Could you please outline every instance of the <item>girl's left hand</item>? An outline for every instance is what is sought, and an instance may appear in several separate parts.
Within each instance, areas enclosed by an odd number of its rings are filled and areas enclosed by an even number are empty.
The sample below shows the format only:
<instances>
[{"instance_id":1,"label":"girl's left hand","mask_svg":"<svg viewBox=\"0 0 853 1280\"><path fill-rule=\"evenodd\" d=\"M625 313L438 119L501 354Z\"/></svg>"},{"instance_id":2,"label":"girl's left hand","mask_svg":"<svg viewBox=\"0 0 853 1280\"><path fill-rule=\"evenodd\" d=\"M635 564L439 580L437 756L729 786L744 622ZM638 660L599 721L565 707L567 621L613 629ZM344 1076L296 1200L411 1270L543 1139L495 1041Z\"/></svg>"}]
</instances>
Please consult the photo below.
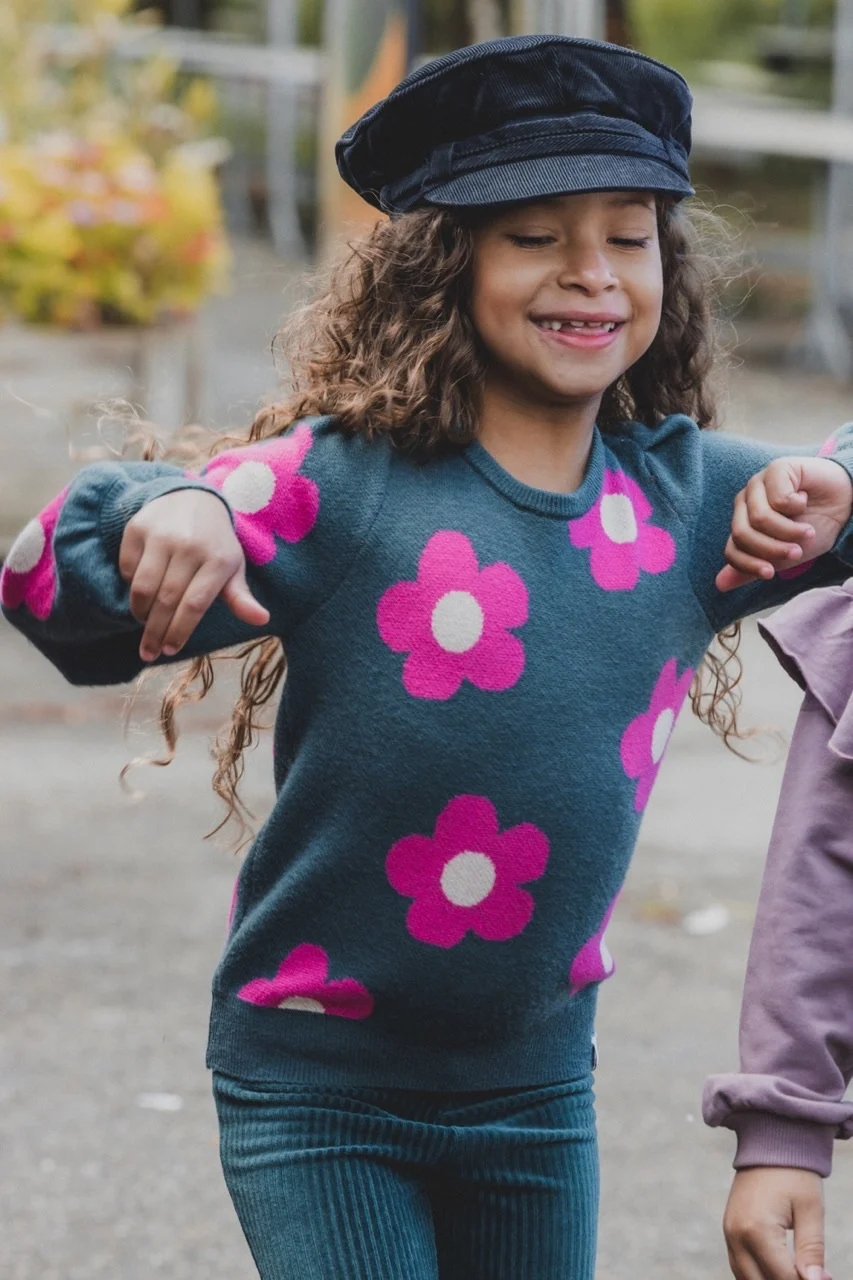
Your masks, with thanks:
<instances>
[{"instance_id":1,"label":"girl's left hand","mask_svg":"<svg viewBox=\"0 0 853 1280\"><path fill-rule=\"evenodd\" d=\"M730 536L725 549L727 564L717 575L716 586L721 591L729 591L756 579L772 579L778 569L793 568L805 558L811 560L830 550L853 510L853 485L846 471L833 460L819 457L788 457L774 460L762 471L753 476L736 498Z\"/></svg>"},{"instance_id":2,"label":"girl's left hand","mask_svg":"<svg viewBox=\"0 0 853 1280\"><path fill-rule=\"evenodd\" d=\"M822 1179L818 1174L798 1168L774 1167L756 1167L740 1170L734 1177L723 1223L731 1270L737 1280L832 1280L824 1265L824 1211ZM787 1231L793 1231L794 1256L788 1249Z\"/></svg>"}]
</instances>

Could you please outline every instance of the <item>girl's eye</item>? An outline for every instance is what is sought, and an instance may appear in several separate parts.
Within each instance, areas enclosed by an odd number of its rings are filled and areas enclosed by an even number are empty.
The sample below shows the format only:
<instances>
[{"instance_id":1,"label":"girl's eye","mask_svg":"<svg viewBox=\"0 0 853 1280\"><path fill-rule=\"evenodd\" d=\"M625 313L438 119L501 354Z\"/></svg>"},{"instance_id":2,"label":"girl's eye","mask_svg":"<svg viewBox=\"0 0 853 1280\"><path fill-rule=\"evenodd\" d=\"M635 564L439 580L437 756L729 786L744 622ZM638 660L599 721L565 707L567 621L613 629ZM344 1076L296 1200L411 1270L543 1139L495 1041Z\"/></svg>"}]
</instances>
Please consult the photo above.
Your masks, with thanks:
<instances>
[{"instance_id":1,"label":"girl's eye","mask_svg":"<svg viewBox=\"0 0 853 1280\"><path fill-rule=\"evenodd\" d=\"M650 243L650 237L630 238L610 237L610 243L619 247L634 248L646 248Z\"/></svg>"},{"instance_id":2,"label":"girl's eye","mask_svg":"<svg viewBox=\"0 0 853 1280\"><path fill-rule=\"evenodd\" d=\"M555 242L555 237L546 235L538 236L529 235L510 234L509 238L512 243L520 247L533 248L547 246Z\"/></svg>"}]
</instances>

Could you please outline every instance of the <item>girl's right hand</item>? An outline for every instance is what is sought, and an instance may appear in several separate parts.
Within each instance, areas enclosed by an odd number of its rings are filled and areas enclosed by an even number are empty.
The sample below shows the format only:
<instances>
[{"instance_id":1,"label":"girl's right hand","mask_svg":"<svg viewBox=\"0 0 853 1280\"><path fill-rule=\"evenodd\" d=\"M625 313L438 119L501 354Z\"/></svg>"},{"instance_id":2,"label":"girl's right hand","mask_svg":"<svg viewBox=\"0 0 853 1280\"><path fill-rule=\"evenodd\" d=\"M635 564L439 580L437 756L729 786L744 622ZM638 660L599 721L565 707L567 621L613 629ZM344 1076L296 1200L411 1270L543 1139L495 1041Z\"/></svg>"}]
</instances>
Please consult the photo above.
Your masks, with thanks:
<instances>
[{"instance_id":1,"label":"girl's right hand","mask_svg":"<svg viewBox=\"0 0 853 1280\"><path fill-rule=\"evenodd\" d=\"M725 550L726 566L717 574L716 585L719 591L727 591L759 578L770 580L778 570L795 568L806 556L810 561L829 551L850 518L853 507L853 486L847 473L829 457L778 457L750 479L745 488L736 496L730 534Z\"/></svg>"},{"instance_id":2,"label":"girl's right hand","mask_svg":"<svg viewBox=\"0 0 853 1280\"><path fill-rule=\"evenodd\" d=\"M162 652L171 657L184 645L207 610L219 595L237 617L250 625L263 626L270 620L269 612L253 597L246 580L245 557L223 500L203 490L189 488L168 493L145 504L126 525L119 553L118 567L123 579L130 584L130 610L137 622L146 623L139 650L142 661L153 662Z\"/></svg>"},{"instance_id":3,"label":"girl's right hand","mask_svg":"<svg viewBox=\"0 0 853 1280\"><path fill-rule=\"evenodd\" d=\"M776 1167L754 1167L738 1171L734 1178L724 1218L724 1229L732 1271L737 1280L832 1280L824 1268L824 1216L822 1178L817 1174L803 1169ZM794 1234L794 1259L788 1249L787 1234L791 1229Z\"/></svg>"}]
</instances>

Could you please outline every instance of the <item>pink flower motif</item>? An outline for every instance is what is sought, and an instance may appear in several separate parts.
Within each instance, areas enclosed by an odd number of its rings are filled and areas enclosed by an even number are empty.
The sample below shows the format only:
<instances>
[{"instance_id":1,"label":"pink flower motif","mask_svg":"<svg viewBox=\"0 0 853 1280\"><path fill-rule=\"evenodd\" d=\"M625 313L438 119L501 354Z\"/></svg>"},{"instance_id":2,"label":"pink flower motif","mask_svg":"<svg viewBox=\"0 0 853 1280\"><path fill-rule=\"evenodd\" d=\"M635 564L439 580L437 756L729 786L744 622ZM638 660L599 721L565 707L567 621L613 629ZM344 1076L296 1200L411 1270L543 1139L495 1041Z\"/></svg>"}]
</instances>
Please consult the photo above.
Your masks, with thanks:
<instances>
[{"instance_id":1,"label":"pink flower motif","mask_svg":"<svg viewBox=\"0 0 853 1280\"><path fill-rule=\"evenodd\" d=\"M300 423L283 436L216 455L204 469L203 478L221 490L233 512L236 532L249 561L258 565L268 563L276 554L275 534L289 544L298 542L310 532L316 521L319 508L319 492L315 482L297 472L313 443L312 431L306 423Z\"/></svg>"},{"instance_id":2,"label":"pink flower motif","mask_svg":"<svg viewBox=\"0 0 853 1280\"><path fill-rule=\"evenodd\" d=\"M693 670L689 668L677 678L677 660L673 658L666 662L659 675L647 709L630 722L622 735L620 749L622 765L627 776L637 780L634 803L635 811L642 812L647 803L680 709L692 681Z\"/></svg>"},{"instance_id":3,"label":"pink flower motif","mask_svg":"<svg viewBox=\"0 0 853 1280\"><path fill-rule=\"evenodd\" d=\"M615 963L605 941L606 931L618 898L618 893L611 902L597 931L583 946L577 954L571 966L569 979L570 995L575 995L585 988L595 983L599 983L610 977L615 970Z\"/></svg>"},{"instance_id":4,"label":"pink flower motif","mask_svg":"<svg viewBox=\"0 0 853 1280\"><path fill-rule=\"evenodd\" d=\"M60 511L69 490L67 486L45 509L22 530L7 556L0 581L0 598L5 606L16 609L23 602L32 614L41 621L45 620L52 610L56 588L55 562L53 548L53 538Z\"/></svg>"},{"instance_id":5,"label":"pink flower motif","mask_svg":"<svg viewBox=\"0 0 853 1280\"><path fill-rule=\"evenodd\" d=\"M830 456L834 453L837 442L836 436L834 434L826 439L817 451L817 456L820 457Z\"/></svg>"},{"instance_id":6,"label":"pink flower motif","mask_svg":"<svg viewBox=\"0 0 853 1280\"><path fill-rule=\"evenodd\" d=\"M373 1012L374 999L361 983L350 977L337 980L328 980L329 957L324 948L304 942L290 952L281 963L273 979L257 978L244 985L238 993L238 998L255 1005L293 1011L333 1015L356 1020L366 1018Z\"/></svg>"},{"instance_id":7,"label":"pink flower motif","mask_svg":"<svg viewBox=\"0 0 853 1280\"><path fill-rule=\"evenodd\" d=\"M469 931L487 941L505 941L523 932L533 915L533 896L518 886L543 875L549 854L549 841L540 829L527 822L500 832L496 810L488 798L463 794L452 799L437 819L434 836L411 835L400 839L389 851L385 869L391 885L400 895L414 899L408 910L406 922L410 934L420 941L448 949L459 944Z\"/></svg>"},{"instance_id":8,"label":"pink flower motif","mask_svg":"<svg viewBox=\"0 0 853 1280\"><path fill-rule=\"evenodd\" d=\"M638 583L641 571L657 574L668 570L674 562L676 554L675 541L666 530L648 523L652 513L652 507L639 485L623 471L606 469L602 493L590 511L569 523L569 538L573 547L581 549L591 548L590 567L594 580L602 589L610 591L633 590Z\"/></svg>"},{"instance_id":9,"label":"pink flower motif","mask_svg":"<svg viewBox=\"0 0 853 1280\"><path fill-rule=\"evenodd\" d=\"M524 582L508 564L497 562L480 569L472 544L461 532L439 531L429 539L419 559L417 580L397 582L383 594L377 608L377 624L382 641L395 652L409 652L402 671L403 685L412 697L447 700L457 692L465 678L484 691L504 691L519 681L526 662L522 642L506 629L523 626L528 616L528 594Z\"/></svg>"},{"instance_id":10,"label":"pink flower motif","mask_svg":"<svg viewBox=\"0 0 853 1280\"><path fill-rule=\"evenodd\" d=\"M780 579L787 580L794 579L809 571L817 562L817 558L813 558L804 561L787 569L779 570L777 575Z\"/></svg>"}]
</instances>

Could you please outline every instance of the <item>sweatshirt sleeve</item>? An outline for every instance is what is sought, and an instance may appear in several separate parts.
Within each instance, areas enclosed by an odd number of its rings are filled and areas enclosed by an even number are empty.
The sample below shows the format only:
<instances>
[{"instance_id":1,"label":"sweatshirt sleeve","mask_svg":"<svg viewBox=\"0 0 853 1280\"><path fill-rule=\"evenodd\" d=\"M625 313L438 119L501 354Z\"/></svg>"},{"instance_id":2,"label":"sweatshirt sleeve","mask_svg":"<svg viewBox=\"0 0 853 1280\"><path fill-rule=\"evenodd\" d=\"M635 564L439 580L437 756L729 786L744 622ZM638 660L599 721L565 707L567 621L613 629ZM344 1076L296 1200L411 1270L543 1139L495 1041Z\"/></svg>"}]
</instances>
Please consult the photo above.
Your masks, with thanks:
<instances>
[{"instance_id":1,"label":"sweatshirt sleeve","mask_svg":"<svg viewBox=\"0 0 853 1280\"><path fill-rule=\"evenodd\" d=\"M114 684L131 680L147 666L174 663L271 634L284 639L333 592L359 551L382 500L388 471L388 446L341 433L328 418L298 423L283 435L214 455L199 476L161 462L108 462L89 465L21 533L11 548L0 578L0 603L4 615L75 685ZM202 488L226 504L245 555L247 581L254 595L271 613L266 628L251 627L237 619L220 598L207 611L178 655L145 665L137 653L143 630L129 610L129 587L118 571L118 555L126 524L145 504L165 494L185 488Z\"/></svg>"},{"instance_id":2,"label":"sweatshirt sleeve","mask_svg":"<svg viewBox=\"0 0 853 1280\"><path fill-rule=\"evenodd\" d=\"M650 479L674 517L683 527L692 588L715 633L741 618L781 604L809 588L844 581L853 565L853 517L841 531L831 552L777 573L771 580L759 580L725 593L715 587L716 576L725 563L725 547L729 536L735 498L752 476L778 457L825 455L843 468L853 484L853 423L841 427L819 447L803 448L774 446L712 430L701 430L691 419L675 414L653 430L643 427L635 428Z\"/></svg>"},{"instance_id":3,"label":"sweatshirt sleeve","mask_svg":"<svg viewBox=\"0 0 853 1280\"><path fill-rule=\"evenodd\" d=\"M843 1101L853 1070L853 765L853 596L844 588L832 587L802 596L760 627L786 668L806 692L792 741L770 844L749 955L740 1022L740 1073L711 1076L704 1087L703 1110L707 1124L732 1128L738 1136L735 1168L765 1165L800 1167L827 1176L831 1169L833 1140L853 1135L853 1101Z\"/></svg>"}]
</instances>

